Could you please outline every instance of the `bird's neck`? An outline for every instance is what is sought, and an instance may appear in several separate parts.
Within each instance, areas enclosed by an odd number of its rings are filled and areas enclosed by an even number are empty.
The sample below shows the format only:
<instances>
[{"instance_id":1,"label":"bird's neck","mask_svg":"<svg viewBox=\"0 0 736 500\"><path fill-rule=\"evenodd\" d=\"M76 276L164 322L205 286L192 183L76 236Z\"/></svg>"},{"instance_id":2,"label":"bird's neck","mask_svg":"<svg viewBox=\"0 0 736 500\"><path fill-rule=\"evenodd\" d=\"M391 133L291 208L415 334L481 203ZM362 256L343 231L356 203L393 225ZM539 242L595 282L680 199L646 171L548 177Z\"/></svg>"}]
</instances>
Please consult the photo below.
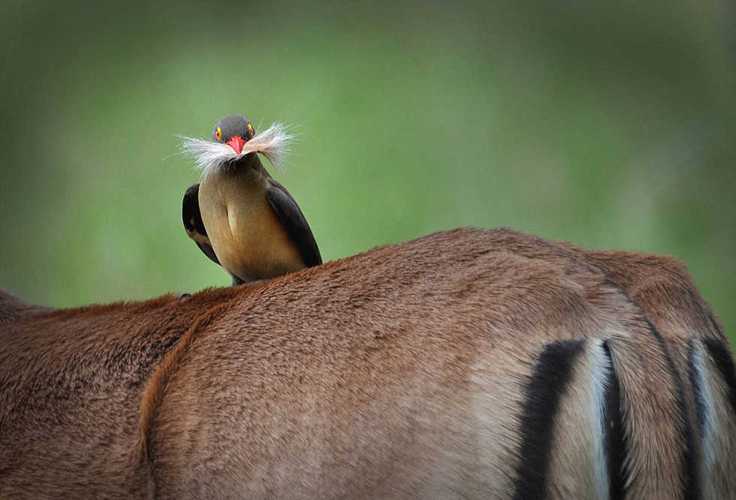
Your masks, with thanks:
<instances>
[{"instance_id":1,"label":"bird's neck","mask_svg":"<svg viewBox=\"0 0 736 500\"><path fill-rule=\"evenodd\" d=\"M251 154L237 162L221 166L206 172L203 181L214 182L260 183L269 176L257 154Z\"/></svg>"}]
</instances>

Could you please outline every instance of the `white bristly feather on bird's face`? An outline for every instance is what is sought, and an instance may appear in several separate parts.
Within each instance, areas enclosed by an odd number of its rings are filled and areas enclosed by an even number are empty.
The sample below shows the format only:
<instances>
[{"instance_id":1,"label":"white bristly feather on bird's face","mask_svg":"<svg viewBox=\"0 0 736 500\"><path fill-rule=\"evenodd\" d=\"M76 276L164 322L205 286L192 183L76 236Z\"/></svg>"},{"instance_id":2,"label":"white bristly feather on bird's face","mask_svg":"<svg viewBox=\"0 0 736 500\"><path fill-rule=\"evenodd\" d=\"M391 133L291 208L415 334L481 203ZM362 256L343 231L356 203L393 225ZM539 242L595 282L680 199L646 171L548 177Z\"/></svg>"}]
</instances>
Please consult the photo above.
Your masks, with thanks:
<instances>
[{"instance_id":1,"label":"white bristly feather on bird's face","mask_svg":"<svg viewBox=\"0 0 736 500\"><path fill-rule=\"evenodd\" d=\"M205 173L209 170L221 168L241 159L251 153L261 153L277 168L281 168L284 157L293 138L284 125L275 122L267 129L255 135L245 143L241 152L237 153L227 144L208 140L182 136L182 150L194 159L197 167Z\"/></svg>"}]
</instances>

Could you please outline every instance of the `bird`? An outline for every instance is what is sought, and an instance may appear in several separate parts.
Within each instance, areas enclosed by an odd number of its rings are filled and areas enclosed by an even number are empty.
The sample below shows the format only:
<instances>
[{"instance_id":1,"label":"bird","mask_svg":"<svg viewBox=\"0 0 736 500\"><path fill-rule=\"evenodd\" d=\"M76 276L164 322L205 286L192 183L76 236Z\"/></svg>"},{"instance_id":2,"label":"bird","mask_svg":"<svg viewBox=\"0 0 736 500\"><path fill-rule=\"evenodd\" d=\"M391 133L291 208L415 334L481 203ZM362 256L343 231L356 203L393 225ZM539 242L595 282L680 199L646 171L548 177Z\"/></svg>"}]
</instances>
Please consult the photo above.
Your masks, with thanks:
<instances>
[{"instance_id":1,"label":"bird","mask_svg":"<svg viewBox=\"0 0 736 500\"><path fill-rule=\"evenodd\" d=\"M321 254L311 229L301 209L288 190L271 176L259 159L259 152L276 164L289 137L278 123L258 135L246 116L234 115L223 118L216 123L212 133L212 141L184 137L184 150L195 157L197 163L203 170L200 182L188 188L183 196L182 219L187 234L207 257L224 268L231 275L233 285L271 278L322 264Z\"/></svg>"}]
</instances>

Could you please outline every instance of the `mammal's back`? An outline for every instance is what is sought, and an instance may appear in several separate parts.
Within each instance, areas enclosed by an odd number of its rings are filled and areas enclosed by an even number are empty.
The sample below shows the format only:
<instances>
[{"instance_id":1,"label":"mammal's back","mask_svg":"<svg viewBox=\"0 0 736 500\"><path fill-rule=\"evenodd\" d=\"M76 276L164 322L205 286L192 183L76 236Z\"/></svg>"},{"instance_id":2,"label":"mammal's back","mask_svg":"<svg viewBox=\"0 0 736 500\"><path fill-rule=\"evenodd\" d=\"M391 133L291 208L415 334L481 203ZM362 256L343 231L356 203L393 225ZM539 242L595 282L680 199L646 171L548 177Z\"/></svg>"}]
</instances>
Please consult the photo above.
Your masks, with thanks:
<instances>
[{"instance_id":1,"label":"mammal's back","mask_svg":"<svg viewBox=\"0 0 736 500\"><path fill-rule=\"evenodd\" d=\"M135 450L128 474L135 474L135 492L167 497L430 497L537 498L614 498L625 490L630 498L687 498L699 492L716 499L733 492L736 473L725 460L733 444L734 410L728 398L734 371L716 351L725 341L688 279L670 260L656 261L647 274L634 269L641 256L587 252L508 231L460 230L373 251L210 300L207 293L192 298L210 302L183 337L179 328L175 347L139 371L146 384L133 387L112 379L107 395L127 386L126 398L140 399L140 415L127 404L125 450ZM57 491L74 491L68 481L83 470L71 464L66 478L46 475ZM84 431L100 444L105 440L94 424L109 413L104 409L93 415ZM676 290L691 296L689 311L677 305ZM677 329L682 314L693 322L687 331ZM44 414L51 406L39 401L36 410ZM131 441L131 430L141 437L139 444ZM70 440L66 450L83 449ZM0 494L7 482L0 471Z\"/></svg>"}]
</instances>

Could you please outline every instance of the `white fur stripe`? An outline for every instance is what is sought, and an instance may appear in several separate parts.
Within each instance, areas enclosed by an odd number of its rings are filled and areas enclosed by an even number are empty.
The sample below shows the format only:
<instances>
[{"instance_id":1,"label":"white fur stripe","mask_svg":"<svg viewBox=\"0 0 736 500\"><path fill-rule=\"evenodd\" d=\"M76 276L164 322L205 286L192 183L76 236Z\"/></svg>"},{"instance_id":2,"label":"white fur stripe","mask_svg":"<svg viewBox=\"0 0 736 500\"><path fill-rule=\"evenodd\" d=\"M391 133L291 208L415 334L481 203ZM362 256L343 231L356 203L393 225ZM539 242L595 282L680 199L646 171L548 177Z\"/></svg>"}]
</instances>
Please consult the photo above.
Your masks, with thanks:
<instances>
[{"instance_id":1,"label":"white fur stripe","mask_svg":"<svg viewBox=\"0 0 736 500\"><path fill-rule=\"evenodd\" d=\"M703 427L702 432L703 454L703 461L702 466L704 474L700 477L706 478L716 459L717 435L718 425L717 418L714 411L714 401L713 392L707 376L703 348L701 342L695 342L692 359L692 368L695 373L695 381L699 389L698 394L700 407L703 408Z\"/></svg>"},{"instance_id":2,"label":"white fur stripe","mask_svg":"<svg viewBox=\"0 0 736 500\"><path fill-rule=\"evenodd\" d=\"M550 416L555 422L549 473L549 500L558 500L570 498L581 498L601 500L609 500L610 487L606 449L605 419L607 382L612 369L602 340L594 338L587 338L583 350L574 362L573 373L556 414Z\"/></svg>"},{"instance_id":3,"label":"white fur stripe","mask_svg":"<svg viewBox=\"0 0 736 500\"><path fill-rule=\"evenodd\" d=\"M608 467L605 446L605 410L606 400L605 396L608 382L612 369L610 361L607 356L602 341L598 339L591 339L588 353L591 372L592 384L591 388L592 396L588 403L590 406L589 410L594 417L590 420L594 426L591 430L596 438L593 442L593 465L594 481L597 498L607 500L609 496L609 486Z\"/></svg>"},{"instance_id":4,"label":"white fur stripe","mask_svg":"<svg viewBox=\"0 0 736 500\"><path fill-rule=\"evenodd\" d=\"M716 479L723 476L722 471L718 471L718 461L730 461L732 456L724 455L724 445L727 440L723 437L719 418L718 407L725 408L729 404L719 391L716 372L706 356L702 342L693 340L693 349L691 357L691 369L694 373L693 381L697 386L698 405L702 410L702 457L698 467L703 489L703 498L715 500L721 498L725 489L722 481Z\"/></svg>"}]
</instances>

